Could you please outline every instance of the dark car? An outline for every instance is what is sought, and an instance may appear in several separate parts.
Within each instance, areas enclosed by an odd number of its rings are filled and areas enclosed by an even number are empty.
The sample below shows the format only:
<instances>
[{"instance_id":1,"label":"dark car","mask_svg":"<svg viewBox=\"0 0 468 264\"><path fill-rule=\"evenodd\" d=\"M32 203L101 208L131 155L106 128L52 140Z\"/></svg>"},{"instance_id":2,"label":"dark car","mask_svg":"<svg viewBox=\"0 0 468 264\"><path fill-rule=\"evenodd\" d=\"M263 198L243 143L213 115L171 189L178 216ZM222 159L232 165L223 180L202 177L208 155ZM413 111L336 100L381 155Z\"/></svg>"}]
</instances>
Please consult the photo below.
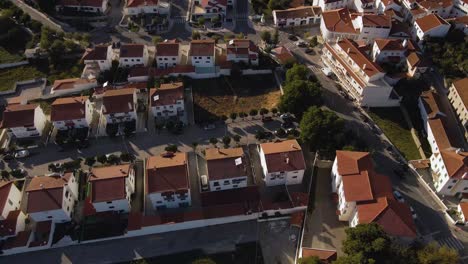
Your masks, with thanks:
<instances>
[{"instance_id":1,"label":"dark car","mask_svg":"<svg viewBox=\"0 0 468 264\"><path fill-rule=\"evenodd\" d=\"M294 127L294 126L293 122L283 122L281 125L281 127L285 129Z\"/></svg>"},{"instance_id":2,"label":"dark car","mask_svg":"<svg viewBox=\"0 0 468 264\"><path fill-rule=\"evenodd\" d=\"M289 36L288 34L288 39L292 41L296 41L299 39L294 35L290 34Z\"/></svg>"},{"instance_id":3,"label":"dark car","mask_svg":"<svg viewBox=\"0 0 468 264\"><path fill-rule=\"evenodd\" d=\"M310 48L306 48L304 52L307 54L315 54L315 51L314 50Z\"/></svg>"},{"instance_id":4,"label":"dark car","mask_svg":"<svg viewBox=\"0 0 468 264\"><path fill-rule=\"evenodd\" d=\"M264 131L263 135L265 139L270 139L274 138L274 134L271 132L267 132L269 131L265 132Z\"/></svg>"}]
</instances>

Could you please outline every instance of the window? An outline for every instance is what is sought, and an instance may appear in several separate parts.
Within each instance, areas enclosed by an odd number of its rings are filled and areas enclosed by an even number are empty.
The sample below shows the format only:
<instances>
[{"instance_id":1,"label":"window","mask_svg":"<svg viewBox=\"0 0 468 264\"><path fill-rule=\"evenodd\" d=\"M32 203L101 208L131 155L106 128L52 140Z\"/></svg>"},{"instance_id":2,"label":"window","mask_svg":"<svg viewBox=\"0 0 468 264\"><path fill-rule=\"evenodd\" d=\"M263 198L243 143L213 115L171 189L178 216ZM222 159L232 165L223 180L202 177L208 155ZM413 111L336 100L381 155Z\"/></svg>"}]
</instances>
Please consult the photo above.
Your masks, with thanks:
<instances>
[{"instance_id":1,"label":"window","mask_svg":"<svg viewBox=\"0 0 468 264\"><path fill-rule=\"evenodd\" d=\"M450 189L454 186L450 185L446 188Z\"/></svg>"},{"instance_id":2,"label":"window","mask_svg":"<svg viewBox=\"0 0 468 264\"><path fill-rule=\"evenodd\" d=\"M128 59L124 59L125 62L128 62Z\"/></svg>"},{"instance_id":3,"label":"window","mask_svg":"<svg viewBox=\"0 0 468 264\"><path fill-rule=\"evenodd\" d=\"M68 198L69 193L68 189L65 193L65 197Z\"/></svg>"},{"instance_id":4,"label":"window","mask_svg":"<svg viewBox=\"0 0 468 264\"><path fill-rule=\"evenodd\" d=\"M233 185L233 188L237 188L239 186L237 185Z\"/></svg>"},{"instance_id":5,"label":"window","mask_svg":"<svg viewBox=\"0 0 468 264\"><path fill-rule=\"evenodd\" d=\"M110 204L113 203L111 202L113 201L109 201L105 203Z\"/></svg>"},{"instance_id":6,"label":"window","mask_svg":"<svg viewBox=\"0 0 468 264\"><path fill-rule=\"evenodd\" d=\"M222 187L217 187L216 190L220 190L221 188Z\"/></svg>"},{"instance_id":7,"label":"window","mask_svg":"<svg viewBox=\"0 0 468 264\"><path fill-rule=\"evenodd\" d=\"M8 202L12 207L13 203L10 199L9 200L8 198Z\"/></svg>"},{"instance_id":8,"label":"window","mask_svg":"<svg viewBox=\"0 0 468 264\"><path fill-rule=\"evenodd\" d=\"M215 182L214 181L213 186L219 186L219 182Z\"/></svg>"},{"instance_id":9,"label":"window","mask_svg":"<svg viewBox=\"0 0 468 264\"><path fill-rule=\"evenodd\" d=\"M52 219L54 217L52 216L48 216L47 219Z\"/></svg>"},{"instance_id":10,"label":"window","mask_svg":"<svg viewBox=\"0 0 468 264\"><path fill-rule=\"evenodd\" d=\"M155 203L160 204L162 203L162 201L158 201Z\"/></svg>"},{"instance_id":11,"label":"window","mask_svg":"<svg viewBox=\"0 0 468 264\"><path fill-rule=\"evenodd\" d=\"M172 58L173 61L177 60L175 59L177 58Z\"/></svg>"},{"instance_id":12,"label":"window","mask_svg":"<svg viewBox=\"0 0 468 264\"><path fill-rule=\"evenodd\" d=\"M67 211L70 211L70 207L68 205L67 207Z\"/></svg>"},{"instance_id":13,"label":"window","mask_svg":"<svg viewBox=\"0 0 468 264\"><path fill-rule=\"evenodd\" d=\"M296 175L291 178L297 178L297 175Z\"/></svg>"},{"instance_id":14,"label":"window","mask_svg":"<svg viewBox=\"0 0 468 264\"><path fill-rule=\"evenodd\" d=\"M114 209L116 207L114 206L109 206L109 209Z\"/></svg>"}]
</instances>

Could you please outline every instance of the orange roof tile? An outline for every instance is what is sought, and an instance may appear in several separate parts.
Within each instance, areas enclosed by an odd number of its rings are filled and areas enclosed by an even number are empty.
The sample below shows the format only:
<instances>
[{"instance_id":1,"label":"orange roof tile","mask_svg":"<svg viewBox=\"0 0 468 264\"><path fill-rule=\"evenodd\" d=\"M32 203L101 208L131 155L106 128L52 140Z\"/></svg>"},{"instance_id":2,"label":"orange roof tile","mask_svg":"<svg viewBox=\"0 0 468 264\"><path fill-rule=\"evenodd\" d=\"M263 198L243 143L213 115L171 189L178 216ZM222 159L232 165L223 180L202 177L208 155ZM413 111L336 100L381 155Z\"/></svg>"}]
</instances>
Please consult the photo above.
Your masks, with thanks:
<instances>
[{"instance_id":1,"label":"orange roof tile","mask_svg":"<svg viewBox=\"0 0 468 264\"><path fill-rule=\"evenodd\" d=\"M456 91L461 99L464 105L468 108L468 76L467 78L461 79L458 80L453 82L453 86Z\"/></svg>"},{"instance_id":2,"label":"orange roof tile","mask_svg":"<svg viewBox=\"0 0 468 264\"><path fill-rule=\"evenodd\" d=\"M418 25L423 32L426 32L432 29L442 25L448 25L450 24L438 15L436 14L430 14L428 15L423 17L416 20L415 23L418 24Z\"/></svg>"},{"instance_id":3,"label":"orange roof tile","mask_svg":"<svg viewBox=\"0 0 468 264\"><path fill-rule=\"evenodd\" d=\"M322 14L322 18L326 28L330 31L334 32L351 33L357 34L358 33L353 26L351 16L347 8L342 8L340 9L324 11Z\"/></svg>"},{"instance_id":4,"label":"orange roof tile","mask_svg":"<svg viewBox=\"0 0 468 264\"><path fill-rule=\"evenodd\" d=\"M440 150L440 154L446 167L448 174L449 178L463 179L468 176L468 152L459 151L459 152L451 150Z\"/></svg>"},{"instance_id":5,"label":"orange roof tile","mask_svg":"<svg viewBox=\"0 0 468 264\"><path fill-rule=\"evenodd\" d=\"M146 173L147 181L147 193L161 192L165 192L169 191L173 192L190 189L190 185L188 176L187 163L187 153L176 152L171 157L163 156L152 156L147 159L147 175Z\"/></svg>"}]
</instances>

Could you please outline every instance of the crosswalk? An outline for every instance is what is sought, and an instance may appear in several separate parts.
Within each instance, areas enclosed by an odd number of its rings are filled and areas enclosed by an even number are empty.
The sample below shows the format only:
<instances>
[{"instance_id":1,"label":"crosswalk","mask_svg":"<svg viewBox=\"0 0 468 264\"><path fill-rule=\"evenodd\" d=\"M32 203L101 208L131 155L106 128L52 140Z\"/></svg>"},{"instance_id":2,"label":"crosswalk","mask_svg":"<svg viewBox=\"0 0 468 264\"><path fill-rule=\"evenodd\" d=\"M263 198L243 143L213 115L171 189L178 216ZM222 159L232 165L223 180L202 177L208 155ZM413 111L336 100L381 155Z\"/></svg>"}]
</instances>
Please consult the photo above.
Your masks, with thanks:
<instances>
[{"instance_id":1,"label":"crosswalk","mask_svg":"<svg viewBox=\"0 0 468 264\"><path fill-rule=\"evenodd\" d=\"M461 242L456 238L452 236L448 236L440 238L439 238L436 240L440 246L446 246L454 249L458 251L462 251L464 248L464 246L462 242Z\"/></svg>"}]
</instances>

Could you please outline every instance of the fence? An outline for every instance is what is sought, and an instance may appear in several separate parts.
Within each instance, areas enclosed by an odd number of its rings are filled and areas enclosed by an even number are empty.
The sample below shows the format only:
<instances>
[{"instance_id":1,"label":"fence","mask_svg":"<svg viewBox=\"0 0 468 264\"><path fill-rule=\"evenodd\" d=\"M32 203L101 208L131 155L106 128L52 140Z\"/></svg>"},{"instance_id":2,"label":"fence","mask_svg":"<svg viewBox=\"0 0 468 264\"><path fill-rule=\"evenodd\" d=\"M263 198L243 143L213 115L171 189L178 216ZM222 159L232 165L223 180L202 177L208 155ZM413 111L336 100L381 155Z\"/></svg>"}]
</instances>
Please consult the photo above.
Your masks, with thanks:
<instances>
[{"instance_id":1,"label":"fence","mask_svg":"<svg viewBox=\"0 0 468 264\"><path fill-rule=\"evenodd\" d=\"M6 63L0 64L0 69L4 69L11 68L15 67L29 64L29 62L27 61L20 61L18 62L10 63Z\"/></svg>"}]
</instances>

